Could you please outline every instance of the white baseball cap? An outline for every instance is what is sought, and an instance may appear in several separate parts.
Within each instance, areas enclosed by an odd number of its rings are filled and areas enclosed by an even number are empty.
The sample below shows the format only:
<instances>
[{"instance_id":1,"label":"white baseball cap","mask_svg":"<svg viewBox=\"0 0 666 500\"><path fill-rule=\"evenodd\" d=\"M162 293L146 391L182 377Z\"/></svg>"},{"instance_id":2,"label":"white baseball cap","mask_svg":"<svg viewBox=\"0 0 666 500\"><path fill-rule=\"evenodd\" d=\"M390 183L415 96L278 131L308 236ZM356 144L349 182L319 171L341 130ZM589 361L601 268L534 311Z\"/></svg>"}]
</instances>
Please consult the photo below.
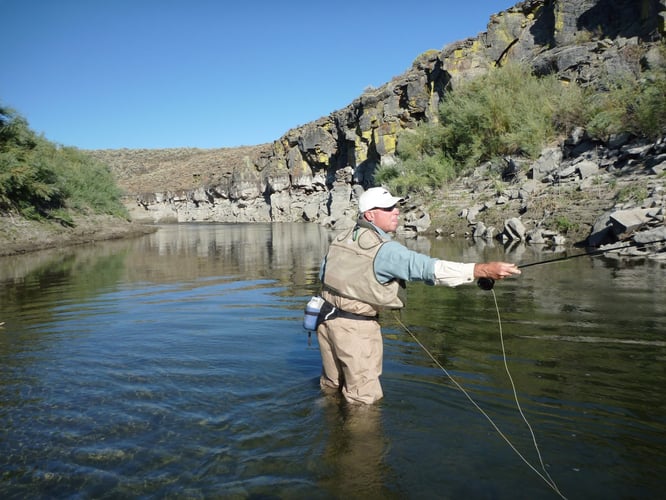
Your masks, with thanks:
<instances>
[{"instance_id":1,"label":"white baseball cap","mask_svg":"<svg viewBox=\"0 0 666 500\"><path fill-rule=\"evenodd\" d=\"M386 208L391 207L404 200L403 198L392 196L389 191L382 187L373 187L365 191L359 198L359 212L363 213L374 208Z\"/></svg>"}]
</instances>

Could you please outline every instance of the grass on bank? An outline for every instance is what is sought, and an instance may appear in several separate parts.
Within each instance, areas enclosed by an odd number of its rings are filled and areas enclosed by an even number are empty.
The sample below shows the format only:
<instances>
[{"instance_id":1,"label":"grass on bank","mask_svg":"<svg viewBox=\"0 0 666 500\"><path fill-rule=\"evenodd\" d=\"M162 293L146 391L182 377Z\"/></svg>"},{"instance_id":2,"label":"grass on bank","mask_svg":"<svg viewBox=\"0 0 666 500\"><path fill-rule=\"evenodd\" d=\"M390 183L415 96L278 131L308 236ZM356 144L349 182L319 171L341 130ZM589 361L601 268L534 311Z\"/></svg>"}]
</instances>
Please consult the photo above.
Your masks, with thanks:
<instances>
[{"instance_id":1,"label":"grass on bank","mask_svg":"<svg viewBox=\"0 0 666 500\"><path fill-rule=\"evenodd\" d=\"M563 84L555 75L537 77L527 67L512 63L492 70L482 78L474 79L447 93L439 106L439 123L424 123L413 130L406 130L398 137L397 164L379 167L374 180L401 195L411 192L428 192L440 188L466 171L486 161L502 166L501 159L511 155L535 159L545 146L570 134L575 127L583 127L593 139L606 140L614 134L628 132L638 137L657 138L666 131L666 73L663 68L642 72L636 75L626 74L600 82L594 87L584 88L574 83Z\"/></svg>"},{"instance_id":2,"label":"grass on bank","mask_svg":"<svg viewBox=\"0 0 666 500\"><path fill-rule=\"evenodd\" d=\"M128 219L127 212L121 201L121 193L108 167L75 148L58 146L33 132L29 127L27 121L10 108L0 106L0 213L17 213L28 219L39 220L55 220L71 226L73 214L107 214Z\"/></svg>"}]
</instances>

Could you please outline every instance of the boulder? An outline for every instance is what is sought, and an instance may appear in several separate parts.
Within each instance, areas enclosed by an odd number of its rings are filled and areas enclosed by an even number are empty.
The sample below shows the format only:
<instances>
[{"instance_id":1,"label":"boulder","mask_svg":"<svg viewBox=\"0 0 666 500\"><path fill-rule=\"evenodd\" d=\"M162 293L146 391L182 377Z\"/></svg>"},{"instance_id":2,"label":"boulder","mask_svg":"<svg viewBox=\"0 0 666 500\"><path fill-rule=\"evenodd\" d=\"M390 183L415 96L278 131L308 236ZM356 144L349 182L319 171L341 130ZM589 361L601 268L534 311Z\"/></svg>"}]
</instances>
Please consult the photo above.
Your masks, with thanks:
<instances>
[{"instance_id":1,"label":"boulder","mask_svg":"<svg viewBox=\"0 0 666 500\"><path fill-rule=\"evenodd\" d=\"M504 230L503 234L510 240L514 240L525 241L526 237L526 229L522 221L518 218L512 218L505 221Z\"/></svg>"},{"instance_id":2,"label":"boulder","mask_svg":"<svg viewBox=\"0 0 666 500\"><path fill-rule=\"evenodd\" d=\"M555 172L559 169L563 156L562 149L558 147L552 147L544 150L532 166L532 178L536 181L544 181L547 177Z\"/></svg>"},{"instance_id":3,"label":"boulder","mask_svg":"<svg viewBox=\"0 0 666 500\"><path fill-rule=\"evenodd\" d=\"M644 231L637 233L633 236L633 241L638 244L646 244L658 242L664 244L666 241L666 227L662 226L660 227Z\"/></svg>"},{"instance_id":4,"label":"boulder","mask_svg":"<svg viewBox=\"0 0 666 500\"><path fill-rule=\"evenodd\" d=\"M610 219L613 233L619 239L623 239L629 236L634 232L649 223L652 218L648 215L649 209L634 208L632 209L615 211L610 215Z\"/></svg>"},{"instance_id":5,"label":"boulder","mask_svg":"<svg viewBox=\"0 0 666 500\"><path fill-rule=\"evenodd\" d=\"M588 160L583 160L575 165L576 169L581 179L585 179L591 176L599 173L599 168L598 164L592 161Z\"/></svg>"}]
</instances>

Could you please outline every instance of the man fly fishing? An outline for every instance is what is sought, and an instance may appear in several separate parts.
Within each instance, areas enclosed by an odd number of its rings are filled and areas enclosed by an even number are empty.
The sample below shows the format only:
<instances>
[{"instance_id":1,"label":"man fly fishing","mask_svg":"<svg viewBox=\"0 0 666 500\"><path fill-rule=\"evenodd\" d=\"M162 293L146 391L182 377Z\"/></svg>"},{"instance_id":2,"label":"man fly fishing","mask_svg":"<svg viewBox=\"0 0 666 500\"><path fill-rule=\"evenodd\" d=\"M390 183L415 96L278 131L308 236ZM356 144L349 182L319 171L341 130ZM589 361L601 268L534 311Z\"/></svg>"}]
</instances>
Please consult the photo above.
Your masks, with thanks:
<instances>
[{"instance_id":1,"label":"man fly fishing","mask_svg":"<svg viewBox=\"0 0 666 500\"><path fill-rule=\"evenodd\" d=\"M383 393L379 379L382 372L383 356L383 345L378 317L381 310L403 308L404 304L403 292L406 281L422 281L429 285L441 285L453 287L482 278L498 280L521 273L515 264L504 262L464 263L441 260L410 250L388 236L397 229L399 212L398 205L404 199L392 196L388 189L373 187L364 192L359 199L360 217L354 227L337 236L332 242L320 270L322 304L317 317L317 332L322 362L321 387L325 390L339 390L349 403L371 404L382 398Z\"/></svg>"}]
</instances>

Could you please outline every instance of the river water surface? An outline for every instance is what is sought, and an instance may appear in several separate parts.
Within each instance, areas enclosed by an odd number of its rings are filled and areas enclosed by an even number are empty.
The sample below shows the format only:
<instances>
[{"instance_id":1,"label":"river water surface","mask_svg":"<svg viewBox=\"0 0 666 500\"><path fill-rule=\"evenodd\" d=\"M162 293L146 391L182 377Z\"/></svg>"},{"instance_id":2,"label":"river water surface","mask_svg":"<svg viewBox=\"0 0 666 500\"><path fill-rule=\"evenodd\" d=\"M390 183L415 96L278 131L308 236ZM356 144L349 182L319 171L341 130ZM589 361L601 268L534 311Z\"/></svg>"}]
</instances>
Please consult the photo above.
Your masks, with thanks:
<instances>
[{"instance_id":1,"label":"river water surface","mask_svg":"<svg viewBox=\"0 0 666 500\"><path fill-rule=\"evenodd\" d=\"M207 225L164 225L156 233L136 239L0 259L0 381L0 497L5 498L371 498L531 499L538 498L661 498L666 482L666 272L663 264L585 257L525 269L521 277L497 283L493 294L472 285L453 289L412 284L408 288L408 305L401 315L385 314L382 319L385 340L384 399L376 406L356 408L318 390L320 364L317 342L302 329L303 307L318 287L318 266L332 234L316 225L297 224ZM407 245L436 257L472 261L501 258L522 264L562 255L522 248L507 254L501 246L419 239ZM520 407L533 431L534 439L519 412L502 353L502 339ZM460 384L480 408L475 407L456 384Z\"/></svg>"}]
</instances>

